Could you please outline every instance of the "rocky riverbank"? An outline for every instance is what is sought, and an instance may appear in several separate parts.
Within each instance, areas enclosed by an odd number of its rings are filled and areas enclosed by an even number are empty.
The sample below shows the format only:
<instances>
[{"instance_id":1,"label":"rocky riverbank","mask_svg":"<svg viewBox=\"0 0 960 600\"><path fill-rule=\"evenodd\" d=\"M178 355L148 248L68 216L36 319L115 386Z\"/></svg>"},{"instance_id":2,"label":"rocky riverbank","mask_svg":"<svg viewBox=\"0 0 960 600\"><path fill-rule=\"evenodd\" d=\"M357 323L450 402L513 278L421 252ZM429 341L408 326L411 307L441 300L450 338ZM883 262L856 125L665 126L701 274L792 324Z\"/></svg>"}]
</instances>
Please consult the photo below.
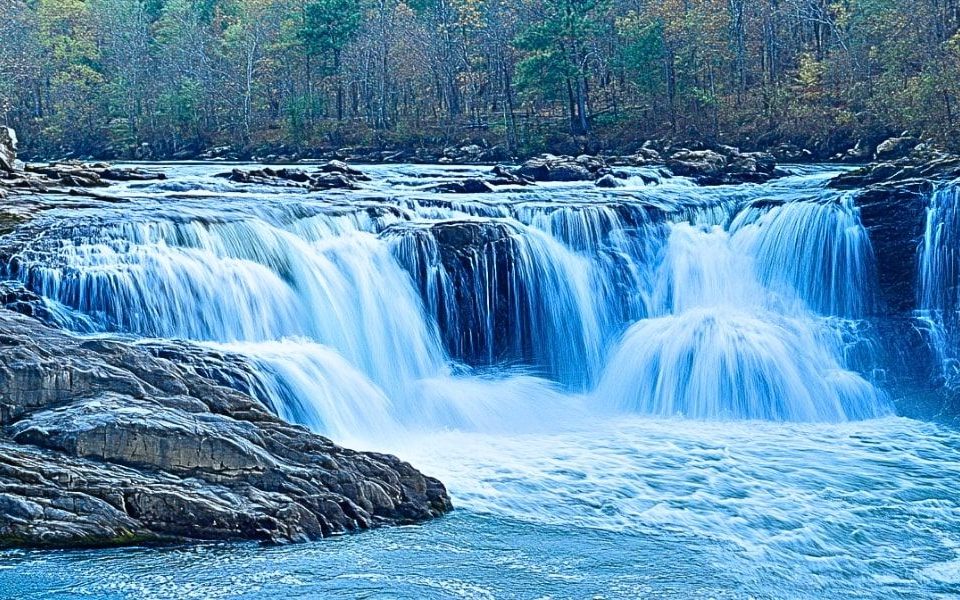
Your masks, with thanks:
<instances>
[{"instance_id":1,"label":"rocky riverbank","mask_svg":"<svg viewBox=\"0 0 960 600\"><path fill-rule=\"evenodd\" d=\"M387 525L421 522L447 512L452 506L443 485L393 456L347 450L302 428L281 422L248 393L254 384L242 358L176 342L139 344L116 340L85 340L68 335L20 313L44 316L35 296L5 284L0 311L0 545L79 546L194 540L259 540L267 542L302 541Z\"/></svg>"},{"instance_id":2,"label":"rocky riverbank","mask_svg":"<svg viewBox=\"0 0 960 600\"><path fill-rule=\"evenodd\" d=\"M855 191L855 202L860 211L861 220L869 232L876 259L881 297L881 311L899 314L913 310L916 306L917 272L918 250L924 235L931 193L941 184L960 178L960 156L938 150L911 138L894 138L880 145L875 155L877 160L835 177L828 185L834 189Z\"/></svg>"},{"instance_id":3,"label":"rocky riverbank","mask_svg":"<svg viewBox=\"0 0 960 600\"><path fill-rule=\"evenodd\" d=\"M39 297L12 282L0 282L0 546L66 547L205 540L303 541L382 526L422 522L452 509L444 485L392 456L351 451L275 417L256 398L257 382L244 358L178 342L139 344L121 340L79 338L53 327L53 318ZM114 168L104 164L24 165L16 160L14 132L0 128L0 196L15 194L0 213L0 237L9 232L36 207L28 200L34 193L91 196L98 200L125 201L96 191L112 182L165 179L161 172Z\"/></svg>"}]
</instances>

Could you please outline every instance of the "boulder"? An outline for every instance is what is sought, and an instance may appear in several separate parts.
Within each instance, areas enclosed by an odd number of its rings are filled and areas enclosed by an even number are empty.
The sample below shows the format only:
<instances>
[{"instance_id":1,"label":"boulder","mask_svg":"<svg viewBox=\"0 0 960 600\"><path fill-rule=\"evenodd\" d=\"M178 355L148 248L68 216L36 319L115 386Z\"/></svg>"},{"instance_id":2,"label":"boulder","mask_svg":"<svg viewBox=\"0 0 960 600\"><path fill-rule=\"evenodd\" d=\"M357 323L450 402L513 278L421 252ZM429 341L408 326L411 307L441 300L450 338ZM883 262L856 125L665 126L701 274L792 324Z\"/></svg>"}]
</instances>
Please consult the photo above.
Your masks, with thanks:
<instances>
[{"instance_id":1,"label":"boulder","mask_svg":"<svg viewBox=\"0 0 960 600\"><path fill-rule=\"evenodd\" d=\"M877 146L874 157L877 160L893 160L903 158L909 155L920 143L918 139L910 136L903 136L888 139Z\"/></svg>"},{"instance_id":2,"label":"boulder","mask_svg":"<svg viewBox=\"0 0 960 600\"><path fill-rule=\"evenodd\" d=\"M492 184L479 178L470 178L460 181L448 182L435 185L428 188L428 191L444 193L469 194L479 194L495 192L496 191Z\"/></svg>"},{"instance_id":3,"label":"boulder","mask_svg":"<svg viewBox=\"0 0 960 600\"><path fill-rule=\"evenodd\" d=\"M778 176L776 167L777 161L776 157L769 153L762 152L742 153L738 148L722 145L716 145L711 148L696 150L682 149L674 152L666 162L666 166L674 175L693 178L699 185L728 185L746 183L762 183Z\"/></svg>"},{"instance_id":4,"label":"boulder","mask_svg":"<svg viewBox=\"0 0 960 600\"><path fill-rule=\"evenodd\" d=\"M517 168L511 171L515 176L532 181L559 182L592 181L602 176L608 172L606 163L602 158L583 155L575 158L568 156L557 156L546 154L527 161Z\"/></svg>"},{"instance_id":5,"label":"boulder","mask_svg":"<svg viewBox=\"0 0 960 600\"><path fill-rule=\"evenodd\" d=\"M0 126L0 169L9 172L16 170L16 154L18 142L16 134L12 128Z\"/></svg>"},{"instance_id":6,"label":"boulder","mask_svg":"<svg viewBox=\"0 0 960 600\"><path fill-rule=\"evenodd\" d=\"M368 181L369 177L360 171L348 166L345 162L335 160L322 165L312 174L300 169L283 168L277 169L267 167L256 169L234 169L230 172L217 174L217 177L225 178L236 183L283 187L299 188L311 191L318 191L334 189L360 189L359 182Z\"/></svg>"},{"instance_id":7,"label":"boulder","mask_svg":"<svg viewBox=\"0 0 960 600\"><path fill-rule=\"evenodd\" d=\"M787 143L783 143L770 149L769 152L778 162L805 162L813 159L813 152L795 145Z\"/></svg>"},{"instance_id":8,"label":"boulder","mask_svg":"<svg viewBox=\"0 0 960 600\"><path fill-rule=\"evenodd\" d=\"M711 150L681 150L671 155L667 162L668 167L676 176L694 177L717 176L722 174L727 165L727 159L719 153Z\"/></svg>"},{"instance_id":9,"label":"boulder","mask_svg":"<svg viewBox=\"0 0 960 600\"><path fill-rule=\"evenodd\" d=\"M256 373L243 357L177 342L134 343L103 338L87 340L64 334L29 317L0 308L0 504L0 545L52 546L56 547L201 540L257 540L271 543L301 541L393 524L415 523L441 515L452 508L443 485L390 455L348 451L305 429L282 422L247 392ZM15 290L1 298L7 304L30 304L31 296Z\"/></svg>"},{"instance_id":10,"label":"boulder","mask_svg":"<svg viewBox=\"0 0 960 600\"><path fill-rule=\"evenodd\" d=\"M595 186L602 188L618 188L623 186L623 183L619 180L612 174L607 174L602 177L595 182Z\"/></svg>"},{"instance_id":11,"label":"boulder","mask_svg":"<svg viewBox=\"0 0 960 600\"><path fill-rule=\"evenodd\" d=\"M360 181L367 181L370 179L363 172L348 165L346 162L338 160L332 160L318 167L317 172L327 174L336 174L350 177Z\"/></svg>"}]
</instances>

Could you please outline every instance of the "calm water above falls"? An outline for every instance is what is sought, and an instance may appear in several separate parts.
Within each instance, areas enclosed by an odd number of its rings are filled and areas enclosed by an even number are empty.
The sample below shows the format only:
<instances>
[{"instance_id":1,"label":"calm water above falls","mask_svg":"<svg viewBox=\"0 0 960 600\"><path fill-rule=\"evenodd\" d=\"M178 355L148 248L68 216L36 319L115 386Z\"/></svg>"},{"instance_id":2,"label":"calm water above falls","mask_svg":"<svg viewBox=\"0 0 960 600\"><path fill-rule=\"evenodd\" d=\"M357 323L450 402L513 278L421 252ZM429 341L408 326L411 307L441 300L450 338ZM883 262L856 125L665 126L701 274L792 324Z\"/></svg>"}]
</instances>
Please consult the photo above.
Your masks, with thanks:
<instances>
[{"instance_id":1,"label":"calm water above falls","mask_svg":"<svg viewBox=\"0 0 960 600\"><path fill-rule=\"evenodd\" d=\"M676 179L644 184L651 174L638 171L625 188L605 192L587 184L555 184L480 196L431 193L423 188L473 170L436 167L372 167L369 190L326 194L237 186L212 177L222 166L170 166L171 180L109 190L134 199L127 204L53 210L19 232L27 246L7 272L47 298L63 325L85 335L186 338L245 354L255 367L250 389L280 414L354 447L392 451L448 484L458 510L447 518L419 527L384 530L315 544L275 548L235 545L77 552L0 552L0 598L342 597L461 598L948 598L960 595L960 432L948 424L895 416L904 392L884 385L885 353L875 336L876 278L872 248L849 196L822 188L830 172L810 168L768 185L704 189ZM937 317L945 363L952 349L948 314L956 299L940 287L957 275L950 246L955 211L946 191L933 199L917 307Z\"/></svg>"}]
</instances>

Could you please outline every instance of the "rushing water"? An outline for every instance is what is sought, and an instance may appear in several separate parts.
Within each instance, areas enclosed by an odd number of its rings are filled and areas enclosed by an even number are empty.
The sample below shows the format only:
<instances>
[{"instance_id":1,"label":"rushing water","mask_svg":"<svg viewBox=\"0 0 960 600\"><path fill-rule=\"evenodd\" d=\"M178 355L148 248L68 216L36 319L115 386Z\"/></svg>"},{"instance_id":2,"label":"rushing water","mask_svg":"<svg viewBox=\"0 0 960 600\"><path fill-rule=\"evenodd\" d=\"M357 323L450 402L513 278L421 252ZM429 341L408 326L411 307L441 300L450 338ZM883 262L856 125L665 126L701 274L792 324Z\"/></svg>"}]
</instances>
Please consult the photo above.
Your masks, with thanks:
<instances>
[{"instance_id":1,"label":"rushing water","mask_svg":"<svg viewBox=\"0 0 960 600\"><path fill-rule=\"evenodd\" d=\"M367 190L321 194L234 185L212 176L218 167L179 165L169 181L116 186L129 203L47 211L19 232L25 249L4 269L44 297L63 326L83 334L188 339L247 355L256 368L254 392L277 413L354 447L394 452L447 483L458 511L433 523L284 548L226 545L77 552L12 551L0 554L0 595L19 598L231 597L572 598L945 598L960 595L960 433L946 424L896 417L896 403L882 383L885 352L873 335L877 267L851 195L824 189L829 172L814 167L767 185L707 188L637 170L619 190L598 190L590 184L552 184L485 195L435 194L426 187L474 172L472 168L373 167ZM918 306L944 323L945 306L956 307L954 250L956 207L946 191L932 199Z\"/></svg>"}]
</instances>

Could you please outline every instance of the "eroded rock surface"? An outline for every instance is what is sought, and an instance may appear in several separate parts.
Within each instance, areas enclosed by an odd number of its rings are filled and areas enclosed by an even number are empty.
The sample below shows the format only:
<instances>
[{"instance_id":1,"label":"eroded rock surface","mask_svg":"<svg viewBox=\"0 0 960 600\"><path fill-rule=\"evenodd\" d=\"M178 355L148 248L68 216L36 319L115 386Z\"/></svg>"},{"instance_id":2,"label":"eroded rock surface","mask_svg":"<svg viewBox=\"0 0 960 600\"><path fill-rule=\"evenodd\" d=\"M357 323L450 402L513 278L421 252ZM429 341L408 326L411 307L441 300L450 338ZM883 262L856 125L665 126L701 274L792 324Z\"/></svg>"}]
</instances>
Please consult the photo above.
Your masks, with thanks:
<instances>
[{"instance_id":1,"label":"eroded rock surface","mask_svg":"<svg viewBox=\"0 0 960 600\"><path fill-rule=\"evenodd\" d=\"M289 425L269 413L253 396L258 384L244 358L175 342L132 343L124 341L86 340L68 335L21 314L0 307L0 545L72 546L183 540L258 540L270 542L301 541L385 525L420 522L448 511L452 507L442 484L392 456L346 450L300 427ZM3 302L23 307L33 299L8 292Z\"/></svg>"}]
</instances>

